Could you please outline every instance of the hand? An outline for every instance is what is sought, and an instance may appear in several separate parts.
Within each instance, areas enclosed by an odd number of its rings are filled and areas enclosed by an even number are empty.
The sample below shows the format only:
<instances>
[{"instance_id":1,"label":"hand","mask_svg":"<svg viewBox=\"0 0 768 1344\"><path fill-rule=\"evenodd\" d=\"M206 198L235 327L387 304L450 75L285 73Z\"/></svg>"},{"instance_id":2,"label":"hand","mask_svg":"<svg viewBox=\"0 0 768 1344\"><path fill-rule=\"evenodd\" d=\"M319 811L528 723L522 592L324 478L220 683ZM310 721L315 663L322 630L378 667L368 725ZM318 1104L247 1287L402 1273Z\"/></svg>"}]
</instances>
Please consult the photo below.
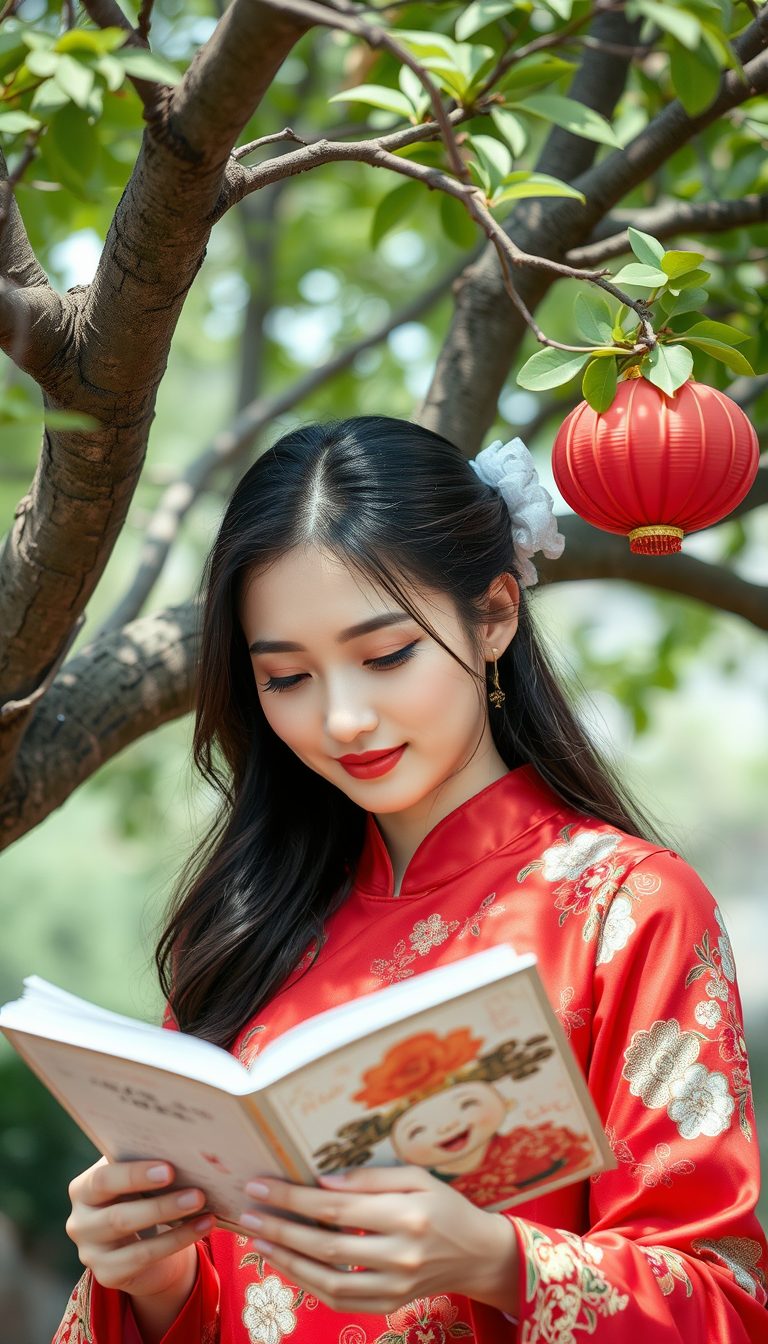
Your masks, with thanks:
<instances>
[{"instance_id":1,"label":"hand","mask_svg":"<svg viewBox=\"0 0 768 1344\"><path fill-rule=\"evenodd\" d=\"M484 1302L511 1315L518 1315L518 1252L514 1227L505 1217L483 1211L420 1167L409 1166L393 1168L364 1168L342 1177L324 1177L322 1189L310 1188L270 1179L250 1182L245 1191L261 1203L315 1220L339 1231L307 1226L267 1212L241 1214L242 1227L259 1234L253 1242L275 1268L335 1311L387 1314L418 1297L453 1292ZM342 1263L360 1267L366 1272L350 1272L334 1268ZM364 1237L345 1229L364 1230Z\"/></svg>"},{"instance_id":2,"label":"hand","mask_svg":"<svg viewBox=\"0 0 768 1344\"><path fill-rule=\"evenodd\" d=\"M197 1270L197 1255L194 1244L214 1226L215 1217L207 1215L141 1240L137 1233L156 1226L177 1222L205 1204L205 1196L201 1190L187 1190L141 1198L142 1191L157 1191L171 1182L175 1174L168 1164L149 1161L109 1163L104 1158L72 1181L69 1190L73 1208L65 1229L78 1248L79 1258L104 1288L122 1290L132 1296L135 1316L147 1344L160 1339L178 1315L194 1286Z\"/></svg>"}]
</instances>

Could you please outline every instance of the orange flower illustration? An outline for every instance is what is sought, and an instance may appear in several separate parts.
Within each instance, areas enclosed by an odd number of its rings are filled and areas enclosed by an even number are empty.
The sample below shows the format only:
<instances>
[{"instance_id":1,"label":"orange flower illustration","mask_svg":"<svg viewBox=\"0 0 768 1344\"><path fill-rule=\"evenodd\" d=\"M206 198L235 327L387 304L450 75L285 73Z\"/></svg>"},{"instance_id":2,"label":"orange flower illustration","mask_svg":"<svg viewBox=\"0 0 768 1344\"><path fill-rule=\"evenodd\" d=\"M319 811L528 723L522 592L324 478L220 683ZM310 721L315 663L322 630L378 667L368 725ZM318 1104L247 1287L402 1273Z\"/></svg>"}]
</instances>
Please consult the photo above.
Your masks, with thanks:
<instances>
[{"instance_id":1,"label":"orange flower illustration","mask_svg":"<svg viewBox=\"0 0 768 1344\"><path fill-rule=\"evenodd\" d=\"M473 1038L469 1027L453 1030L442 1040L433 1032L419 1033L393 1046L385 1055L381 1063L363 1074L364 1087L352 1098L371 1109L402 1098L425 1095L440 1090L448 1076L475 1058L482 1044L481 1040Z\"/></svg>"}]
</instances>

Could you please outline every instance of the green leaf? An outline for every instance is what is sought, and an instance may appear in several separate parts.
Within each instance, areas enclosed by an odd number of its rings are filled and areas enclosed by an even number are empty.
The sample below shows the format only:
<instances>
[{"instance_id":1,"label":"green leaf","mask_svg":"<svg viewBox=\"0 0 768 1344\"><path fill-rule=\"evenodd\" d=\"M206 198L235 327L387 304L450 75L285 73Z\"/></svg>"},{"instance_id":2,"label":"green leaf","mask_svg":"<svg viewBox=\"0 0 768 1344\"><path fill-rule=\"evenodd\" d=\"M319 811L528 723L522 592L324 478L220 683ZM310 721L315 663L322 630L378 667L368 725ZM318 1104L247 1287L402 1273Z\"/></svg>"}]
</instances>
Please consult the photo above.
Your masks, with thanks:
<instances>
[{"instance_id":1,"label":"green leaf","mask_svg":"<svg viewBox=\"0 0 768 1344\"><path fill-rule=\"evenodd\" d=\"M699 310L708 298L707 290L694 287L684 290L678 297L670 292L663 297L668 299L671 306L666 308L667 315L670 319L685 313Z\"/></svg>"},{"instance_id":2,"label":"green leaf","mask_svg":"<svg viewBox=\"0 0 768 1344\"><path fill-rule=\"evenodd\" d=\"M528 138L526 129L522 121L512 113L495 105L491 111L491 117L497 129L511 149L513 156L517 159L524 153Z\"/></svg>"},{"instance_id":3,"label":"green leaf","mask_svg":"<svg viewBox=\"0 0 768 1344\"><path fill-rule=\"evenodd\" d=\"M95 68L105 81L109 90L115 92L120 89L126 77L125 69L119 60L109 55L103 55L95 64Z\"/></svg>"},{"instance_id":4,"label":"green leaf","mask_svg":"<svg viewBox=\"0 0 768 1344\"><path fill-rule=\"evenodd\" d=\"M727 343L740 344L750 339L750 335L728 324L708 319L705 319L695 324L682 334L684 339L694 336L698 336L710 338Z\"/></svg>"},{"instance_id":5,"label":"green leaf","mask_svg":"<svg viewBox=\"0 0 768 1344\"><path fill-rule=\"evenodd\" d=\"M473 89L489 69L495 58L494 50L489 47L466 43L453 45L455 49L454 56L427 56L420 59L426 69L437 74L442 88L458 101L471 99Z\"/></svg>"},{"instance_id":6,"label":"green leaf","mask_svg":"<svg viewBox=\"0 0 768 1344\"><path fill-rule=\"evenodd\" d=\"M631 248L638 261L656 270L664 255L664 249L661 243L650 235L630 227L627 231Z\"/></svg>"},{"instance_id":7,"label":"green leaf","mask_svg":"<svg viewBox=\"0 0 768 1344\"><path fill-rule=\"evenodd\" d=\"M612 341L613 321L609 305L602 295L588 291L577 295L574 305L574 315L581 334L589 341L598 344Z\"/></svg>"},{"instance_id":8,"label":"green leaf","mask_svg":"<svg viewBox=\"0 0 768 1344\"><path fill-rule=\"evenodd\" d=\"M455 36L458 41L465 41L488 24L512 11L517 5L517 0L475 0L461 14L455 25Z\"/></svg>"},{"instance_id":9,"label":"green leaf","mask_svg":"<svg viewBox=\"0 0 768 1344\"><path fill-rule=\"evenodd\" d=\"M349 102L360 102L385 110L393 112L413 121L415 109L411 101L403 92L384 86L364 84L355 88L347 89L331 97L328 101L332 103L344 101Z\"/></svg>"},{"instance_id":10,"label":"green leaf","mask_svg":"<svg viewBox=\"0 0 768 1344\"><path fill-rule=\"evenodd\" d=\"M667 283L667 277L664 271L654 267L640 263L629 263L621 269L619 273L611 277L612 284L621 285L628 285L641 288L652 289Z\"/></svg>"},{"instance_id":11,"label":"green leaf","mask_svg":"<svg viewBox=\"0 0 768 1344\"><path fill-rule=\"evenodd\" d=\"M64 93L80 108L86 107L93 87L95 75L93 70L71 56L63 53L59 57L54 77L55 82Z\"/></svg>"},{"instance_id":12,"label":"green leaf","mask_svg":"<svg viewBox=\"0 0 768 1344\"><path fill-rule=\"evenodd\" d=\"M393 228L416 206L422 195L422 185L415 181L406 181L384 196L379 202L374 213L371 229L371 245L375 248L387 233Z\"/></svg>"},{"instance_id":13,"label":"green leaf","mask_svg":"<svg viewBox=\"0 0 768 1344\"><path fill-rule=\"evenodd\" d=\"M606 411L614 401L617 385L617 362L615 356L608 358L593 359L588 363L582 382L582 392L589 405L599 413Z\"/></svg>"},{"instance_id":14,"label":"green leaf","mask_svg":"<svg viewBox=\"0 0 768 1344\"><path fill-rule=\"evenodd\" d=\"M578 353L564 351L549 347L538 352L530 357L517 376L517 382L521 387L531 390L547 390L561 385L569 381L581 369L590 352Z\"/></svg>"},{"instance_id":15,"label":"green leaf","mask_svg":"<svg viewBox=\"0 0 768 1344\"><path fill-rule=\"evenodd\" d=\"M18 30L0 31L0 79L4 79L22 63L26 55L28 49L22 33Z\"/></svg>"},{"instance_id":16,"label":"green leaf","mask_svg":"<svg viewBox=\"0 0 768 1344\"><path fill-rule=\"evenodd\" d=\"M557 94L537 94L526 99L518 105L522 109L557 125L584 139L618 148L621 146L616 134L608 121L597 112L576 100Z\"/></svg>"},{"instance_id":17,"label":"green leaf","mask_svg":"<svg viewBox=\"0 0 768 1344\"><path fill-rule=\"evenodd\" d=\"M741 352L722 342L702 337L692 337L685 333L684 339L688 343L702 350L724 364L737 374L754 375L754 369ZM685 348L680 345L679 349Z\"/></svg>"},{"instance_id":18,"label":"green leaf","mask_svg":"<svg viewBox=\"0 0 768 1344\"><path fill-rule=\"evenodd\" d=\"M698 268L700 262L704 259L703 254L698 254L694 252L679 250L672 250L664 253L661 263L661 268L670 279L676 279Z\"/></svg>"},{"instance_id":19,"label":"green leaf","mask_svg":"<svg viewBox=\"0 0 768 1344\"><path fill-rule=\"evenodd\" d=\"M698 19L689 11L676 7L670 3L662 3L658 0L635 0L633 7L634 13L641 15L663 30L669 33L690 50L695 50L701 38L702 28Z\"/></svg>"},{"instance_id":20,"label":"green leaf","mask_svg":"<svg viewBox=\"0 0 768 1344\"><path fill-rule=\"evenodd\" d=\"M693 359L691 353L683 347L673 347L657 344L651 352L647 360L642 361L641 370L644 377L666 394L671 396L690 376L693 366Z\"/></svg>"},{"instance_id":21,"label":"green leaf","mask_svg":"<svg viewBox=\"0 0 768 1344\"><path fill-rule=\"evenodd\" d=\"M449 240L462 249L468 249L474 245L477 235L476 227L466 210L459 200L445 193L441 193L440 212L442 228Z\"/></svg>"},{"instance_id":22,"label":"green leaf","mask_svg":"<svg viewBox=\"0 0 768 1344\"><path fill-rule=\"evenodd\" d=\"M129 76L170 86L181 84L183 77L175 67L152 52L133 49L122 48L115 53L115 59L119 60Z\"/></svg>"},{"instance_id":23,"label":"green leaf","mask_svg":"<svg viewBox=\"0 0 768 1344\"><path fill-rule=\"evenodd\" d=\"M689 116L694 117L706 110L712 103L717 95L720 83L720 69L708 47L701 43L695 53L678 44L674 44L670 62L670 73L675 92Z\"/></svg>"},{"instance_id":24,"label":"green leaf","mask_svg":"<svg viewBox=\"0 0 768 1344\"><path fill-rule=\"evenodd\" d=\"M79 51L93 55L98 55L110 53L125 43L127 35L125 30L117 27L110 27L99 30L76 28L70 29L59 37L54 48L59 52L73 53Z\"/></svg>"},{"instance_id":25,"label":"green leaf","mask_svg":"<svg viewBox=\"0 0 768 1344\"><path fill-rule=\"evenodd\" d=\"M0 112L0 132L10 135L14 135L39 128L40 122L35 118L22 111Z\"/></svg>"},{"instance_id":26,"label":"green leaf","mask_svg":"<svg viewBox=\"0 0 768 1344\"><path fill-rule=\"evenodd\" d=\"M510 151L506 144L499 140L487 135L470 135L467 140L479 156L488 174L494 189L506 178L512 167L512 159Z\"/></svg>"},{"instance_id":27,"label":"green leaf","mask_svg":"<svg viewBox=\"0 0 768 1344\"><path fill-rule=\"evenodd\" d=\"M53 116L47 133L40 142L41 154L53 178L81 199L88 199L86 184L97 166L100 151L96 127L90 124L87 113L70 102Z\"/></svg>"},{"instance_id":28,"label":"green leaf","mask_svg":"<svg viewBox=\"0 0 768 1344\"><path fill-rule=\"evenodd\" d=\"M585 202L584 195L571 186L545 174L519 170L508 175L500 193L491 201L494 207L511 201L533 197L556 196L573 198Z\"/></svg>"},{"instance_id":29,"label":"green leaf","mask_svg":"<svg viewBox=\"0 0 768 1344\"><path fill-rule=\"evenodd\" d=\"M421 118L430 105L430 97L417 76L408 66L402 65L398 75L398 81L400 88L412 105L417 119Z\"/></svg>"},{"instance_id":30,"label":"green leaf","mask_svg":"<svg viewBox=\"0 0 768 1344\"><path fill-rule=\"evenodd\" d=\"M575 65L560 58L542 54L532 54L514 65L501 80L498 87L506 92L534 85L546 85L573 73L576 69Z\"/></svg>"},{"instance_id":31,"label":"green leaf","mask_svg":"<svg viewBox=\"0 0 768 1344\"><path fill-rule=\"evenodd\" d=\"M58 53L48 50L33 50L28 55L26 61L27 68L32 74L42 78L47 78L54 74L62 57Z\"/></svg>"},{"instance_id":32,"label":"green leaf","mask_svg":"<svg viewBox=\"0 0 768 1344\"><path fill-rule=\"evenodd\" d=\"M710 273L701 269L696 269L674 279L669 281L669 287L672 293L678 293L682 290L701 286L703 282L710 278Z\"/></svg>"},{"instance_id":33,"label":"green leaf","mask_svg":"<svg viewBox=\"0 0 768 1344\"><path fill-rule=\"evenodd\" d=\"M564 20L570 19L573 5L573 0L543 0L539 7L548 9Z\"/></svg>"},{"instance_id":34,"label":"green leaf","mask_svg":"<svg viewBox=\"0 0 768 1344\"><path fill-rule=\"evenodd\" d=\"M39 114L42 120L48 121L54 113L64 107L70 100L68 96L52 79L48 79L38 87L33 96L29 109L35 114Z\"/></svg>"}]
</instances>

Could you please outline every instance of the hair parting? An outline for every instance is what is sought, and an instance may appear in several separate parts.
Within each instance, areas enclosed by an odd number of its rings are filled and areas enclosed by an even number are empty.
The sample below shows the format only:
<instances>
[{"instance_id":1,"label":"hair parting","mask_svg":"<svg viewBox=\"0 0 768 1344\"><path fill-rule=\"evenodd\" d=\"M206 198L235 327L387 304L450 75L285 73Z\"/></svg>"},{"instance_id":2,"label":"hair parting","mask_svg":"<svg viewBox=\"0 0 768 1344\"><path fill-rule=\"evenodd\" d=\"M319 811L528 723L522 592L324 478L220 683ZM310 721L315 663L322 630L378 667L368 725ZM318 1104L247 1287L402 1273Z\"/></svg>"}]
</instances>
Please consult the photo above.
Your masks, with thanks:
<instances>
[{"instance_id":1,"label":"hair parting","mask_svg":"<svg viewBox=\"0 0 768 1344\"><path fill-rule=\"evenodd\" d=\"M182 874L155 957L161 984L179 1028L225 1046L281 987L311 949L321 947L325 920L351 888L364 839L366 814L343 793L306 766L272 731L261 709L238 611L244 585L296 546L311 544L330 552L377 583L446 648L418 607L418 593L443 593L452 601L466 631L477 639L491 585L501 575L518 573L508 510L498 494L475 475L457 447L421 426L385 417L360 417L339 423L307 425L284 436L245 474L231 499L206 568L203 630L193 755L197 768L219 796L219 815ZM605 764L572 709L535 631L528 594L521 590L517 635L497 662L504 704L490 716L498 751L510 769L530 763L568 806L630 833L652 838L654 833Z\"/></svg>"}]
</instances>

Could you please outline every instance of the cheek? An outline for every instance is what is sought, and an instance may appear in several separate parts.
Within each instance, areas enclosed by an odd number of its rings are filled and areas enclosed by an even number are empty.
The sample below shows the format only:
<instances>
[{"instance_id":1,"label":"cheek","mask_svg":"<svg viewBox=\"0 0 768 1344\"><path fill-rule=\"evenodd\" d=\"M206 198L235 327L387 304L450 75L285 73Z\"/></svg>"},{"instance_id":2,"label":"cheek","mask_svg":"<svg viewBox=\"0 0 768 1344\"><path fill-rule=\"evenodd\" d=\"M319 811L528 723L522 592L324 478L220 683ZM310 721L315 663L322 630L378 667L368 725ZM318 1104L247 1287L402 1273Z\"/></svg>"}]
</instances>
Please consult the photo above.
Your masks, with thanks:
<instances>
[{"instance_id":1,"label":"cheek","mask_svg":"<svg viewBox=\"0 0 768 1344\"><path fill-rule=\"evenodd\" d=\"M261 705L268 723L278 737L294 750L305 748L311 744L314 719L308 697L295 694L289 691L281 693L269 692L258 695Z\"/></svg>"},{"instance_id":2,"label":"cheek","mask_svg":"<svg viewBox=\"0 0 768 1344\"><path fill-rule=\"evenodd\" d=\"M482 710L475 683L462 667L438 648L430 648L414 659L407 676L402 678L396 686L393 678L391 691L384 690L390 713L402 723L411 725L422 733L435 729L445 738L446 723L453 725L454 729L475 723Z\"/></svg>"},{"instance_id":3,"label":"cheek","mask_svg":"<svg viewBox=\"0 0 768 1344\"><path fill-rule=\"evenodd\" d=\"M397 1155L404 1163L422 1166L428 1166L433 1165L437 1157L441 1156L441 1150L437 1149L429 1134L418 1136L412 1140L392 1138L392 1145Z\"/></svg>"}]
</instances>

